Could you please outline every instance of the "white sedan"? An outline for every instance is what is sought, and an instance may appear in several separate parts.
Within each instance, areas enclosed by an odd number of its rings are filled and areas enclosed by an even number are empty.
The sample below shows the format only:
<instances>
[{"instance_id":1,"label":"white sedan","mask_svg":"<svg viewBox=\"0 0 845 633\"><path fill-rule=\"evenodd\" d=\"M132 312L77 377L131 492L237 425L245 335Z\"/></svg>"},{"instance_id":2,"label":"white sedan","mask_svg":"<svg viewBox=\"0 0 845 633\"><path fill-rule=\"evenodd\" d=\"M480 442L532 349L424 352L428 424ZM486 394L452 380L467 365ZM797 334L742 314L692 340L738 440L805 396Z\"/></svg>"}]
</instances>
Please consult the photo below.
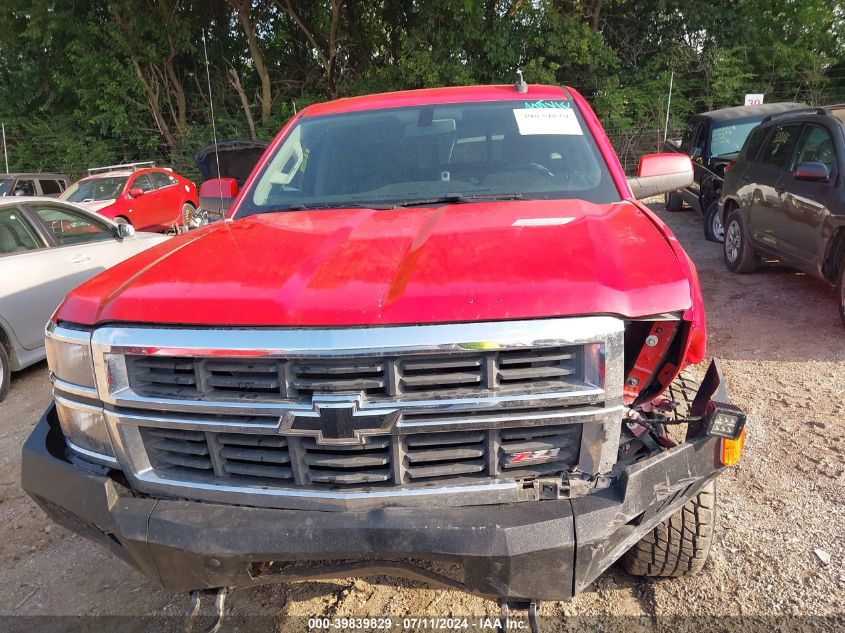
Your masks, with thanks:
<instances>
[{"instance_id":1,"label":"white sedan","mask_svg":"<svg viewBox=\"0 0 845 633\"><path fill-rule=\"evenodd\" d=\"M0 401L7 394L12 371L22 369L45 358L44 327L55 309L70 290L100 272L168 238L162 235L150 233L136 233L130 225L120 225L74 204L43 197L0 198Z\"/></svg>"}]
</instances>

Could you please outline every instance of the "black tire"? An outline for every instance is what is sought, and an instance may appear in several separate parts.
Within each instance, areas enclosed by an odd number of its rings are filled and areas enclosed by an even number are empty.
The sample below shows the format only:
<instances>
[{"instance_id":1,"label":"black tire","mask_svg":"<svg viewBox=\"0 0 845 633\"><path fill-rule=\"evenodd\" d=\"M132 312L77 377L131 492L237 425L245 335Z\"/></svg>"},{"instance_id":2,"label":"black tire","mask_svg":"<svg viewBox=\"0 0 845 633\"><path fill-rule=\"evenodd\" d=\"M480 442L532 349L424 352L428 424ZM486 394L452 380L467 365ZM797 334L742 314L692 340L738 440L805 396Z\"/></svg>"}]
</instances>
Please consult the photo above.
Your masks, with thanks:
<instances>
[{"instance_id":1,"label":"black tire","mask_svg":"<svg viewBox=\"0 0 845 633\"><path fill-rule=\"evenodd\" d=\"M725 235L723 253L725 264L730 271L741 274L754 272L758 264L757 255L749 240L744 221L738 209L733 209L728 213L725 223Z\"/></svg>"},{"instance_id":2,"label":"black tire","mask_svg":"<svg viewBox=\"0 0 845 633\"><path fill-rule=\"evenodd\" d=\"M683 206L683 200L680 194L674 191L664 193L664 205L667 211L674 212L680 211Z\"/></svg>"},{"instance_id":3,"label":"black tire","mask_svg":"<svg viewBox=\"0 0 845 633\"><path fill-rule=\"evenodd\" d=\"M837 285L837 292L839 307L839 312L843 327L845 327L845 254L843 254L839 266Z\"/></svg>"},{"instance_id":4,"label":"black tire","mask_svg":"<svg viewBox=\"0 0 845 633\"><path fill-rule=\"evenodd\" d=\"M8 353L2 342L0 342L0 401L3 401L8 392L11 379L11 365Z\"/></svg>"},{"instance_id":5,"label":"black tire","mask_svg":"<svg viewBox=\"0 0 845 633\"><path fill-rule=\"evenodd\" d=\"M711 481L674 514L659 524L645 536L623 556L623 565L628 572L634 575L672 577L691 576L701 571L708 557L712 542L715 525L716 511L716 492L715 481Z\"/></svg>"},{"instance_id":6,"label":"black tire","mask_svg":"<svg viewBox=\"0 0 845 633\"><path fill-rule=\"evenodd\" d=\"M709 241L720 243L724 241L724 227L722 221L722 217L719 212L718 201L715 200L710 203L705 212L704 217L704 232L705 238Z\"/></svg>"},{"instance_id":7,"label":"black tire","mask_svg":"<svg viewBox=\"0 0 845 633\"><path fill-rule=\"evenodd\" d=\"M131 221L127 218L123 216L117 216L114 218L114 222L118 224L127 224L132 225Z\"/></svg>"}]
</instances>

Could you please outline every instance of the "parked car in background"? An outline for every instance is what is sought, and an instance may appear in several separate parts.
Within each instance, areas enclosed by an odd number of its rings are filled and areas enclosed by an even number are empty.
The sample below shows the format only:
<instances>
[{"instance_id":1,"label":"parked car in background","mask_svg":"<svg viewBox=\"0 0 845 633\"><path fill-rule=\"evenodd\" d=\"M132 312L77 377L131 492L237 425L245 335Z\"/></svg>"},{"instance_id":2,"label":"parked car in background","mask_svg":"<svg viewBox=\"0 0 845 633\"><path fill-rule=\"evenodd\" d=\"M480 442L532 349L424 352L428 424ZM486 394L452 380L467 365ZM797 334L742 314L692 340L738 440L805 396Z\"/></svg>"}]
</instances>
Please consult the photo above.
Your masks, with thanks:
<instances>
[{"instance_id":1,"label":"parked car in background","mask_svg":"<svg viewBox=\"0 0 845 633\"><path fill-rule=\"evenodd\" d=\"M720 215L725 225L724 258L727 266L732 272L747 273L756 269L761 256L775 258L797 269L837 285L840 317L845 326L845 189L842 172L845 161L845 104L833 106L805 109L768 117L748 138L735 164L727 173L720 202Z\"/></svg>"},{"instance_id":2,"label":"parked car in background","mask_svg":"<svg viewBox=\"0 0 845 633\"><path fill-rule=\"evenodd\" d=\"M70 181L67 175L52 173L10 173L8 174L0 174L0 196L34 196L57 197L66 189Z\"/></svg>"},{"instance_id":3,"label":"parked car in background","mask_svg":"<svg viewBox=\"0 0 845 633\"><path fill-rule=\"evenodd\" d=\"M61 199L77 203L118 223L132 224L138 230L161 231L187 225L198 206L198 196L195 184L169 169L155 167L153 163L146 162L89 169L89 176L74 183L62 194Z\"/></svg>"},{"instance_id":4,"label":"parked car in background","mask_svg":"<svg viewBox=\"0 0 845 633\"><path fill-rule=\"evenodd\" d=\"M227 213L237 193L268 146L268 142L253 140L227 140L201 148L195 155L195 160L204 181L200 186L200 205L194 221L189 224L192 228L212 221L223 219Z\"/></svg>"},{"instance_id":5,"label":"parked car in background","mask_svg":"<svg viewBox=\"0 0 845 633\"><path fill-rule=\"evenodd\" d=\"M12 373L45 358L44 327L53 312L68 292L94 275L135 254L167 239L162 235L135 232L131 226L121 226L76 205L44 197L0 198L0 322L0 401L6 395Z\"/></svg>"},{"instance_id":6,"label":"parked car in background","mask_svg":"<svg viewBox=\"0 0 845 633\"><path fill-rule=\"evenodd\" d=\"M685 203L705 216L704 231L707 240L722 241L723 232L717 211L726 165L735 160L739 151L750 132L767 116L800 107L804 104L785 102L753 106L740 106L721 109L695 115L690 118L686 126L680 143L667 141L665 150L685 153L692 159L695 173L693 185L681 190L665 194L665 206L668 211L679 211Z\"/></svg>"}]
</instances>

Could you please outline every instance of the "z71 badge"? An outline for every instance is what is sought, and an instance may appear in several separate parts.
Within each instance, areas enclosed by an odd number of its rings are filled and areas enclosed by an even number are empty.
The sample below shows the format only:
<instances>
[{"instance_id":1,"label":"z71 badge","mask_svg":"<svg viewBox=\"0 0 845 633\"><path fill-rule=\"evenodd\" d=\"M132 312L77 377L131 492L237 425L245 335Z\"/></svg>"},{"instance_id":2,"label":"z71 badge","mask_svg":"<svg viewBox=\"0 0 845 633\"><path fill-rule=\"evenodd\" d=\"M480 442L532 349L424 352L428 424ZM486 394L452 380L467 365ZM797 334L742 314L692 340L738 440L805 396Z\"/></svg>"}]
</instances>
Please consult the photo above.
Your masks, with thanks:
<instances>
[{"instance_id":1,"label":"z71 badge","mask_svg":"<svg viewBox=\"0 0 845 633\"><path fill-rule=\"evenodd\" d=\"M549 449L544 449L540 450L515 452L506 454L505 461L505 467L516 465L524 465L535 464L553 461L557 459L560 449L558 448L553 448Z\"/></svg>"}]
</instances>

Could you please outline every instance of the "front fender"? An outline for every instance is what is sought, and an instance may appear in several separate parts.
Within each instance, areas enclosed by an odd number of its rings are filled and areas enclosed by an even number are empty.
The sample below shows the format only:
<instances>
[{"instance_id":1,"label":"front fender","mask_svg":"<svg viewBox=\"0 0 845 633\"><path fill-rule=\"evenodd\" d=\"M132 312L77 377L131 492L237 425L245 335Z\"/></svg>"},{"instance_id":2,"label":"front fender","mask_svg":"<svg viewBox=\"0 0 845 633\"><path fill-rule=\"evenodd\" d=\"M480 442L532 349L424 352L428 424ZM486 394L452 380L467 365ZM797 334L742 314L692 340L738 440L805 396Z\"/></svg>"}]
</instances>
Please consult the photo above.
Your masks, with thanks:
<instances>
[{"instance_id":1,"label":"front fender","mask_svg":"<svg viewBox=\"0 0 845 633\"><path fill-rule=\"evenodd\" d=\"M655 225L662 233L686 274L689 283L690 295L690 306L684 313L682 318L690 324L687 339L684 343L681 366L677 367L679 372L686 364L696 364L702 361L706 354L706 323L704 305L699 280L695 266L670 229L659 217L641 203L637 202L638 207Z\"/></svg>"}]
</instances>

